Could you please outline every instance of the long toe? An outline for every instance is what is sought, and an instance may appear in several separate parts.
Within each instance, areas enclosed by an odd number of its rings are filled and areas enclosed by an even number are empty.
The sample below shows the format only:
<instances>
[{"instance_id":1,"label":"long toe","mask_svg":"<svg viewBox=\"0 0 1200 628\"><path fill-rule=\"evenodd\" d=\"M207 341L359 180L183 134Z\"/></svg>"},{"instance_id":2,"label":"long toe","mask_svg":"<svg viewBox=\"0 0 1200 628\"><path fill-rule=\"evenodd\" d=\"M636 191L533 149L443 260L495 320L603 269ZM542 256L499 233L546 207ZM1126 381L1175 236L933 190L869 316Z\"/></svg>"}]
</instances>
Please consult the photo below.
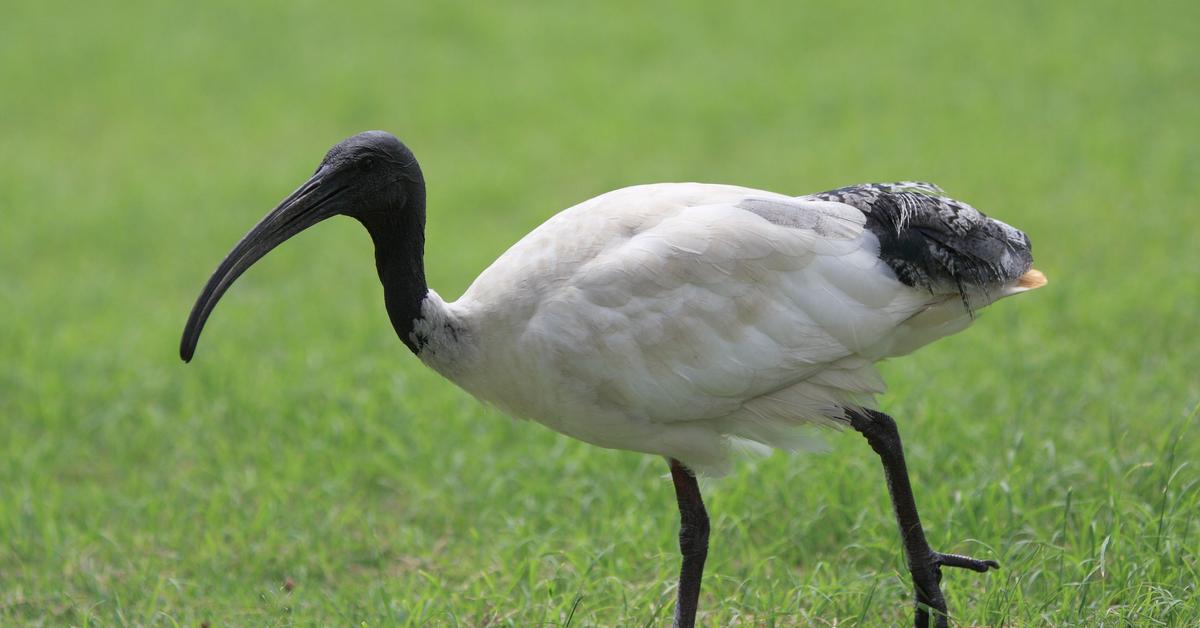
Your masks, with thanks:
<instances>
[{"instance_id":1,"label":"long toe","mask_svg":"<svg viewBox=\"0 0 1200 628\"><path fill-rule=\"evenodd\" d=\"M1000 569L999 563L994 560L981 560L958 554L950 554L934 552L934 562L940 566L962 568L982 573L986 572L990 569Z\"/></svg>"}]
</instances>

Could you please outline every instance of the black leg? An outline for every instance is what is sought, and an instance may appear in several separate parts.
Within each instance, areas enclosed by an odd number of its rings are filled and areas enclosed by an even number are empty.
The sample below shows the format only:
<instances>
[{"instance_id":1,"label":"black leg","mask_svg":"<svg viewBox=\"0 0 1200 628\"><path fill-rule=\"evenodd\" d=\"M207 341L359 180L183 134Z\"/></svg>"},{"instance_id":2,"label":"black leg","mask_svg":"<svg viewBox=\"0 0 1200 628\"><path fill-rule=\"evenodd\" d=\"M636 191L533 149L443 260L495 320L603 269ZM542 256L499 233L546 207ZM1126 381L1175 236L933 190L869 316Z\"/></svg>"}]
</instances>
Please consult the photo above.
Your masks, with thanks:
<instances>
[{"instance_id":1,"label":"black leg","mask_svg":"<svg viewBox=\"0 0 1200 628\"><path fill-rule=\"evenodd\" d=\"M1000 568L994 560L983 561L959 555L936 552L929 547L921 525L905 464L901 442L895 422L890 416L881 412L865 409L861 410L847 410L847 418L854 429L864 435L872 448L881 458L896 518L899 526L914 587L915 601L915 627L926 628L929 624L929 612L934 612L935 626L942 627L947 626L947 609L940 587L942 566L964 568L979 572Z\"/></svg>"},{"instance_id":2,"label":"black leg","mask_svg":"<svg viewBox=\"0 0 1200 628\"><path fill-rule=\"evenodd\" d=\"M669 459L670 469L677 497L681 520L679 539L682 561L677 591L677 598L673 626L677 628L694 628L704 564L706 559L709 531L709 522L696 479L688 468L677 460Z\"/></svg>"}]
</instances>

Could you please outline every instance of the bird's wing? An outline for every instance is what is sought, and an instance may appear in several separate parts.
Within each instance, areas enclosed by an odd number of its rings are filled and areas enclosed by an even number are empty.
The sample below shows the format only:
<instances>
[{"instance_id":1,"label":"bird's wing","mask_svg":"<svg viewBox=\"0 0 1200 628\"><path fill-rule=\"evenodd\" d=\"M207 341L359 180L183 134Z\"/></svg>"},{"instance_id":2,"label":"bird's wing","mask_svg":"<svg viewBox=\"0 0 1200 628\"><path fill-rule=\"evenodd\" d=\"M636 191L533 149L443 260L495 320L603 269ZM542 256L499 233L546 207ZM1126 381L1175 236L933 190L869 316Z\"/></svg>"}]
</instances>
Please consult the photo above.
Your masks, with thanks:
<instances>
[{"instance_id":1,"label":"bird's wing","mask_svg":"<svg viewBox=\"0 0 1200 628\"><path fill-rule=\"evenodd\" d=\"M539 344L538 354L556 361L551 367L568 383L593 390L598 403L619 407L650 422L671 422L720 418L736 412L747 402L825 373L828 378L850 361L869 370L869 360L859 358L930 301L930 293L906 286L878 259L878 239L866 229L867 215L849 204L811 198L795 198L744 188L705 186L658 194L650 207L629 207L641 197L632 194L588 207L589 216L604 225L607 211L614 217L639 216L639 226L609 238L543 297L525 329L524 340ZM849 391L874 392L881 386L872 374L839 382Z\"/></svg>"}]
</instances>

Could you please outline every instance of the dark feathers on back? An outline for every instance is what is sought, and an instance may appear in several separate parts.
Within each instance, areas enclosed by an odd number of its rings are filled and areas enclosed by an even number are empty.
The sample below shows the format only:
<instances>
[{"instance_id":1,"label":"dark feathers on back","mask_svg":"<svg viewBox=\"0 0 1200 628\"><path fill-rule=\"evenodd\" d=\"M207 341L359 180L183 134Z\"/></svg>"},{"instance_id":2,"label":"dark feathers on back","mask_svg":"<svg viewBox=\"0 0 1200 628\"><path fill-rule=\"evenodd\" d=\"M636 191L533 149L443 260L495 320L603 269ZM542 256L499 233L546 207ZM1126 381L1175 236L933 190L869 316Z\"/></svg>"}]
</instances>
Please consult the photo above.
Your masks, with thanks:
<instances>
[{"instance_id":1,"label":"dark feathers on back","mask_svg":"<svg viewBox=\"0 0 1200 628\"><path fill-rule=\"evenodd\" d=\"M867 218L866 226L879 240L881 258L905 285L929 289L933 293L959 293L966 302L968 292L973 289L989 292L1011 283L1032 267L1031 243L1025 234L1006 224L988 217L971 206L946 196L937 185L921 182L897 182L854 185L812 195L807 198L844 203L863 211Z\"/></svg>"}]
</instances>

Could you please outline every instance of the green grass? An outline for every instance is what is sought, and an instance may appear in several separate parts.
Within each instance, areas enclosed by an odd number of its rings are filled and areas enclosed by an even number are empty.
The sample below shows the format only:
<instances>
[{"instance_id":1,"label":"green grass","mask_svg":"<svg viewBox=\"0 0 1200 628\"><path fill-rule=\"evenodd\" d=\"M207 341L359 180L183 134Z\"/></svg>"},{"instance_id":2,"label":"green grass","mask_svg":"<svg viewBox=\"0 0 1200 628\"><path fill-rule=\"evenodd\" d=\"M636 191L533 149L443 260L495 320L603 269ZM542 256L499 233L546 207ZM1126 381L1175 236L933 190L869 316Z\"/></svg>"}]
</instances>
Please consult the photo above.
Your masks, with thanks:
<instances>
[{"instance_id":1,"label":"green grass","mask_svg":"<svg viewBox=\"0 0 1200 628\"><path fill-rule=\"evenodd\" d=\"M899 419L928 533L937 548L998 558L1004 569L988 576L951 572L943 584L963 625L1195 625L1200 622L1200 341L1200 125L1200 27L1197 3L1051 3L762 6L751 13L717 1L708 6L423 3L420 8L329 8L318 2L222 3L8 3L0 32L0 624L314 625L663 625L672 610L677 516L661 459L592 448L489 410L420 366L391 334L372 267L369 240L351 220L336 220L293 240L241 280L215 312L192 366L175 357L179 331L207 274L242 233L309 173L330 143L362 129L388 128L409 142L423 163L430 187L429 264L431 285L452 298L506 246L558 209L620 185L665 180L724 181L800 194L866 180L926 179L1029 232L1050 287L990 308L971 330L883 367L892 388L881 404ZM856 434L830 434L831 453L744 462L730 478L704 483L714 530L701 605L703 625L888 625L909 621L908 581L877 458Z\"/></svg>"}]
</instances>

